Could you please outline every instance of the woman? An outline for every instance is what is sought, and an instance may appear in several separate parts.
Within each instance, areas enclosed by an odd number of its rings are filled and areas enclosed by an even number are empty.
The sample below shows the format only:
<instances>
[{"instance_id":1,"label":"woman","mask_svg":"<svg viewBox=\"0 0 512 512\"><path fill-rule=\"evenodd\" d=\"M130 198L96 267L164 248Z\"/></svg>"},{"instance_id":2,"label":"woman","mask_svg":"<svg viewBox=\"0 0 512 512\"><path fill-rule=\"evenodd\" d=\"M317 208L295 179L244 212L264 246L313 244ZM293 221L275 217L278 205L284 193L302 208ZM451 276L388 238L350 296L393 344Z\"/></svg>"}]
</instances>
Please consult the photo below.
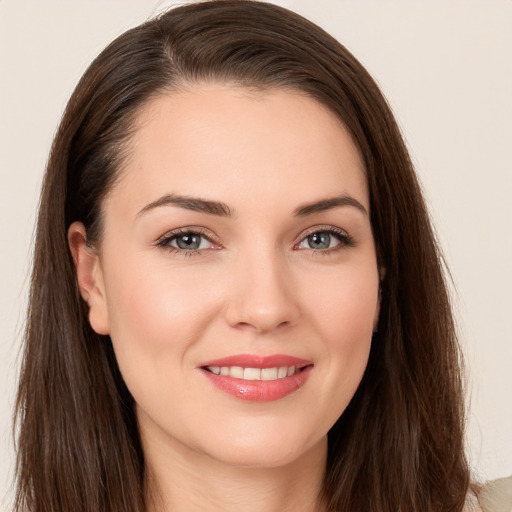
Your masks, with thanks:
<instances>
[{"instance_id":1,"label":"woman","mask_svg":"<svg viewBox=\"0 0 512 512\"><path fill-rule=\"evenodd\" d=\"M25 353L18 397L18 510L317 510L463 510L470 476L463 450L463 411L458 348L439 254L414 172L393 116L373 80L349 52L319 28L295 14L272 5L241 1L216 1L177 8L120 36L95 60L75 90L58 131L47 168L39 216Z\"/></svg>"}]
</instances>

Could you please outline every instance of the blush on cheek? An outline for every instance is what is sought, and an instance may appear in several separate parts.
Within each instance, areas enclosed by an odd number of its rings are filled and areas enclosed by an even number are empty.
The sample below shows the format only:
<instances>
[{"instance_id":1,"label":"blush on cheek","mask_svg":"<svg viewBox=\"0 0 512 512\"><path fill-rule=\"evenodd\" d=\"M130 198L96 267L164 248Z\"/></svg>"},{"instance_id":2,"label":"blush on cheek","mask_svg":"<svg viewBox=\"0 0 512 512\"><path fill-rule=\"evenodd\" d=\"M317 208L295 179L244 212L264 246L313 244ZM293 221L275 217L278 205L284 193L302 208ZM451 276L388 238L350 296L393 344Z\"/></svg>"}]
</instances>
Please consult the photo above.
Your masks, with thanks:
<instances>
[{"instance_id":1,"label":"blush on cheek","mask_svg":"<svg viewBox=\"0 0 512 512\"><path fill-rule=\"evenodd\" d=\"M209 287L201 286L200 283L178 278L172 279L153 271L160 279L148 278L149 272L139 271L137 276L132 274L133 280L123 283L118 291L111 296L114 321L114 334L118 332L121 343L129 343L140 344L143 351L157 356L162 355L172 347L176 350L180 345L186 346L200 336L203 325L207 324L218 309L218 298Z\"/></svg>"},{"instance_id":2,"label":"blush on cheek","mask_svg":"<svg viewBox=\"0 0 512 512\"><path fill-rule=\"evenodd\" d=\"M369 293L362 301L360 297L355 298L349 295L340 300L318 300L320 314L319 318L323 325L323 329L329 332L328 339L336 339L349 344L353 343L357 344L358 340L371 338L374 328L375 319L378 313L378 301L376 293Z\"/></svg>"}]
</instances>

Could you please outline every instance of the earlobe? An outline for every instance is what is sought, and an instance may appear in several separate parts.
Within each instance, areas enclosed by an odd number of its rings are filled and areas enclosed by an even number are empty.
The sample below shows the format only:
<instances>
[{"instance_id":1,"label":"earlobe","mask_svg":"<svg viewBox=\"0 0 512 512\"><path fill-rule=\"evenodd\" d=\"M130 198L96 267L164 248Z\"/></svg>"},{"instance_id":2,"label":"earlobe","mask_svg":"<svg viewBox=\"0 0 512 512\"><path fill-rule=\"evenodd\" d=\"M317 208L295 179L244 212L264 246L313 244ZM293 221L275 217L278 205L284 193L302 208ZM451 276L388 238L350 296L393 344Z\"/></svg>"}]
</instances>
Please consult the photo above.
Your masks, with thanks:
<instances>
[{"instance_id":1,"label":"earlobe","mask_svg":"<svg viewBox=\"0 0 512 512\"><path fill-rule=\"evenodd\" d=\"M87 243L87 236L85 226L80 222L74 222L70 227L68 231L68 242L75 266L78 286L82 297L89 307L89 321L94 331L103 335L109 334L109 317L102 268L99 256Z\"/></svg>"}]
</instances>

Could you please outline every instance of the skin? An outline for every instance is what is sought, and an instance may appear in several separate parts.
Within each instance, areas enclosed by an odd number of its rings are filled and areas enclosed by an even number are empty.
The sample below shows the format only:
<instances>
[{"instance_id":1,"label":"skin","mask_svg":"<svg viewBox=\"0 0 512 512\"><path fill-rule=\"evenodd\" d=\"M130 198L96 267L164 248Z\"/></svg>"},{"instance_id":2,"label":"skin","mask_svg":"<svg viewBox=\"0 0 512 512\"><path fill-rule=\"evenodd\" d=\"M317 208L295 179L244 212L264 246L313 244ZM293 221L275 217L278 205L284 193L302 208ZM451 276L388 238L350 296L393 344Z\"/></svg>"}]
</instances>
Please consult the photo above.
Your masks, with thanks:
<instances>
[{"instance_id":1,"label":"skin","mask_svg":"<svg viewBox=\"0 0 512 512\"><path fill-rule=\"evenodd\" d=\"M104 203L104 233L99 247L88 248L84 226L75 222L68 232L82 295L89 305L91 326L99 333L110 335L124 379L134 398L148 467L152 510L226 510L307 511L323 509L318 499L326 460L327 432L348 405L363 375L379 311L379 273L369 216L368 191L360 155L343 125L322 105L300 93L280 90L253 91L221 84L199 85L153 99L140 114L129 158ZM261 355L286 354L311 361L314 366L307 381L300 389L280 400L260 403L236 399L213 386L198 367L201 362L240 353ZM225 203L233 215L224 216L192 210L176 204L150 205L169 193ZM205 233L198 251L178 249L172 230L192 227ZM298 216L296 210L306 204L340 196L353 198L363 208L348 204ZM334 228L351 237L351 244L332 234L328 250L312 246L308 235Z\"/></svg>"}]
</instances>

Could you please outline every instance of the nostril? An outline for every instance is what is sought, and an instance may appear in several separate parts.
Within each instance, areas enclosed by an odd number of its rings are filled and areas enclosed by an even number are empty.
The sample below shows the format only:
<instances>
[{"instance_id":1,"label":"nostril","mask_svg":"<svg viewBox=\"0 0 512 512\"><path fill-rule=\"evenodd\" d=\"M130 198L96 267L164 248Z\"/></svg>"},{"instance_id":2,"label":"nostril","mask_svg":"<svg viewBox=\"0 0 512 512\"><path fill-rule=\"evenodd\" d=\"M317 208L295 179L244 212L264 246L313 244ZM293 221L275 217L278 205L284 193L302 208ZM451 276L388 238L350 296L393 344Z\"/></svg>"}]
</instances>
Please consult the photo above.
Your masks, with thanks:
<instances>
[{"instance_id":1,"label":"nostril","mask_svg":"<svg viewBox=\"0 0 512 512\"><path fill-rule=\"evenodd\" d=\"M278 322L267 321L260 319L255 319L251 322L238 322L232 326L241 330L246 330L258 332L265 332L277 329L285 328L291 325L291 322L287 320Z\"/></svg>"}]
</instances>

